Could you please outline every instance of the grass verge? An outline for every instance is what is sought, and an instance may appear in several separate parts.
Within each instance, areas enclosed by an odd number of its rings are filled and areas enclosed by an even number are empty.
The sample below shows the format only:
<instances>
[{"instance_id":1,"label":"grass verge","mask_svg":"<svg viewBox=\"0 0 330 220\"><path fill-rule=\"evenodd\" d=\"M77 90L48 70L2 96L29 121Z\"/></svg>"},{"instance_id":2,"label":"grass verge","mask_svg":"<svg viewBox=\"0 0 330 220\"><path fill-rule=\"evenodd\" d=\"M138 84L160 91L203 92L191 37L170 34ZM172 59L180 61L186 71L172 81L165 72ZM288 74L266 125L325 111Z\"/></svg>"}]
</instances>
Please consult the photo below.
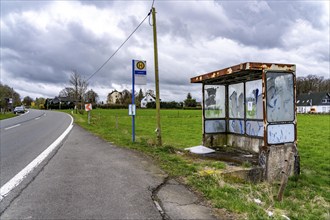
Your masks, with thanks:
<instances>
[{"instance_id":1,"label":"grass verge","mask_svg":"<svg viewBox=\"0 0 330 220\"><path fill-rule=\"evenodd\" d=\"M4 113L6 114L0 113L0 120L2 120L14 117L17 116L15 114L10 112L11 113Z\"/></svg>"},{"instance_id":2,"label":"grass verge","mask_svg":"<svg viewBox=\"0 0 330 220\"><path fill-rule=\"evenodd\" d=\"M284 219L286 215L291 219L330 219L329 209L330 193L330 165L329 161L330 157L330 115L298 115L298 146L301 158L301 176L290 178L282 202L275 200L279 188L277 184L262 183L258 184L245 183L232 178L225 177L220 174L227 165L219 161L211 161L188 157L182 149L201 144L202 131L201 110L161 110L163 147L155 147L156 137L155 132L156 124L155 111L138 109L136 119L136 143L131 142L131 118L126 110L106 110L98 109L92 111L91 125L87 124L87 114L74 114L75 122L91 132L116 145L141 151L154 158L164 171L173 177L177 177L196 190L202 193L211 203L215 208L224 209L235 214L236 219Z\"/></svg>"}]
</instances>

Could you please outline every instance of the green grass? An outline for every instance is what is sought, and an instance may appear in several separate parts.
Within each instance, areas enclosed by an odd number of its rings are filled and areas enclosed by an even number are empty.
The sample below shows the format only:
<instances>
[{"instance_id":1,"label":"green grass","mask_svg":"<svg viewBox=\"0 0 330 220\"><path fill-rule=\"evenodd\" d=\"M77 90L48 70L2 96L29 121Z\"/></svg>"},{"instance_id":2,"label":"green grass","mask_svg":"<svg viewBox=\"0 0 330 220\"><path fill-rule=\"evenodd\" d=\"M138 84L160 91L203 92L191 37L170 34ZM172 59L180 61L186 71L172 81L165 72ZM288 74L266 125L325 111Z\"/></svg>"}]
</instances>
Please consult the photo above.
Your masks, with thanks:
<instances>
[{"instance_id":1,"label":"green grass","mask_svg":"<svg viewBox=\"0 0 330 220\"><path fill-rule=\"evenodd\" d=\"M210 201L215 208L225 209L233 213L239 219L283 219L282 215L286 215L291 219L330 219L329 209L330 197L330 115L298 115L298 147L301 158L301 176L290 178L284 194L284 198L282 202L276 200L279 187L277 184L262 183L256 184L246 183L230 178L226 178L219 174L226 168L225 163L218 161L211 161L188 157L184 152L183 148L199 145L202 143L202 110L161 110L161 122L163 147L155 147L156 137L155 131L156 123L155 110L137 110L136 123L136 142L132 144L131 127L131 118L126 110L104 110L98 109L92 111L91 125L87 125L87 114L81 115L74 115L76 123L108 141L120 146L138 150L143 152L154 158L157 163L172 177L178 177L187 184L199 191ZM274 215L270 218L266 211L271 211ZM262 204L256 204L255 199L260 199Z\"/></svg>"},{"instance_id":2,"label":"green grass","mask_svg":"<svg viewBox=\"0 0 330 220\"><path fill-rule=\"evenodd\" d=\"M14 117L17 116L13 113L4 113L6 114L0 113L0 120L1 120Z\"/></svg>"}]
</instances>

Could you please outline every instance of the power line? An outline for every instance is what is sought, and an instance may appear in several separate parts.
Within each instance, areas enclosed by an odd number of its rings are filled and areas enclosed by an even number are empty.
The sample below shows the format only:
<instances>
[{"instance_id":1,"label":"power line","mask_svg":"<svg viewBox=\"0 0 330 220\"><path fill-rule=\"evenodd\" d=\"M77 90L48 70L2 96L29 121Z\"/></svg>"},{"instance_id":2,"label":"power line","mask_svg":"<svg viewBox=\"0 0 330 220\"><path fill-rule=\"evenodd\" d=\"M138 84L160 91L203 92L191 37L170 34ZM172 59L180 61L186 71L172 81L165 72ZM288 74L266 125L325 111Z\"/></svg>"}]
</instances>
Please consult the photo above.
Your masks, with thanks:
<instances>
[{"instance_id":1,"label":"power line","mask_svg":"<svg viewBox=\"0 0 330 220\"><path fill-rule=\"evenodd\" d=\"M101 66L92 74L87 78L87 82L88 81L97 73L107 64L124 45L138 29L143 23L147 18L148 17L149 17L151 13L151 9L150 11L146 16L133 31L126 39L117 49ZM154 2L154 0L152 4L153 6Z\"/></svg>"}]
</instances>

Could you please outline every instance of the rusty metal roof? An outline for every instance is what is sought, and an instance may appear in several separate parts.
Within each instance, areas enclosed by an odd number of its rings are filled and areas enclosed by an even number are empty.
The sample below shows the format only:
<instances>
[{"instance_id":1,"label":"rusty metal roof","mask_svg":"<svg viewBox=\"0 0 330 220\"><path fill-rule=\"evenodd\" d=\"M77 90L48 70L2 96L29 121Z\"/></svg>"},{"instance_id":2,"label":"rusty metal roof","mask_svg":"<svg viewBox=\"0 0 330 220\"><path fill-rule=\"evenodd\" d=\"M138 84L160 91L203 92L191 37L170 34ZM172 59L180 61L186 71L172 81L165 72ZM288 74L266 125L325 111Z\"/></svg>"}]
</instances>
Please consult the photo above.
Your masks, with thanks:
<instances>
[{"instance_id":1,"label":"rusty metal roof","mask_svg":"<svg viewBox=\"0 0 330 220\"><path fill-rule=\"evenodd\" d=\"M260 75L260 74L262 70L275 71L282 71L295 72L296 68L297 67L293 64L288 64L268 63L246 62L247 63L243 63L223 69L215 71L198 76L191 78L191 83L202 83L206 81L211 81L219 79L228 76L241 75L238 73L244 73L250 75L250 77L257 74Z\"/></svg>"}]
</instances>

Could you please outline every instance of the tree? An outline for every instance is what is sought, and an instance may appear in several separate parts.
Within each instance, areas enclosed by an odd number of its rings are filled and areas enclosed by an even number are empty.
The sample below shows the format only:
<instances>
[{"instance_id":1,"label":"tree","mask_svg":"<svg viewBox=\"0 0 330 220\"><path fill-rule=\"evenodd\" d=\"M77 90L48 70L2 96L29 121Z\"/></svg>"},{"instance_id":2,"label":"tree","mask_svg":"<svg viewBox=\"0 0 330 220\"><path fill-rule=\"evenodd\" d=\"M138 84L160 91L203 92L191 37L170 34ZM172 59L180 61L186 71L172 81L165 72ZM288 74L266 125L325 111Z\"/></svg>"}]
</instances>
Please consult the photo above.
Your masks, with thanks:
<instances>
[{"instance_id":1,"label":"tree","mask_svg":"<svg viewBox=\"0 0 330 220\"><path fill-rule=\"evenodd\" d=\"M59 96L60 97L68 97L74 99L75 97L75 91L74 89L70 87L68 87L64 88L64 89L60 91Z\"/></svg>"},{"instance_id":2,"label":"tree","mask_svg":"<svg viewBox=\"0 0 330 220\"><path fill-rule=\"evenodd\" d=\"M330 90L330 79L324 79L324 77L320 77L315 75L309 75L305 77L297 77L296 83L297 95L304 94L302 93L317 92L329 92Z\"/></svg>"},{"instance_id":3,"label":"tree","mask_svg":"<svg viewBox=\"0 0 330 220\"><path fill-rule=\"evenodd\" d=\"M130 92L129 91L125 89L125 90L122 91L121 102L121 103L125 105L129 105L132 101L132 97Z\"/></svg>"},{"instance_id":4,"label":"tree","mask_svg":"<svg viewBox=\"0 0 330 220\"><path fill-rule=\"evenodd\" d=\"M73 70L70 77L70 81L69 81L72 86L73 86L74 96L75 102L78 102L79 92L79 86L81 78L77 71Z\"/></svg>"},{"instance_id":5,"label":"tree","mask_svg":"<svg viewBox=\"0 0 330 220\"><path fill-rule=\"evenodd\" d=\"M93 103L91 104L94 105L97 103L99 95L98 97L98 94L91 89L92 90L87 91L85 95L85 101L89 103Z\"/></svg>"},{"instance_id":6,"label":"tree","mask_svg":"<svg viewBox=\"0 0 330 220\"><path fill-rule=\"evenodd\" d=\"M5 110L10 110L15 106L21 105L21 101L20 96L15 90L7 85L2 85L4 84L0 83L0 108L2 108ZM12 104L9 103L9 99L12 99Z\"/></svg>"},{"instance_id":7,"label":"tree","mask_svg":"<svg viewBox=\"0 0 330 220\"><path fill-rule=\"evenodd\" d=\"M75 70L73 70L70 77L70 83L73 87L75 103L75 104L78 109L78 104L80 101L80 107L82 110L83 106L84 100L83 100L85 92L86 92L88 85L87 81L83 79L79 73Z\"/></svg>"},{"instance_id":8,"label":"tree","mask_svg":"<svg viewBox=\"0 0 330 220\"><path fill-rule=\"evenodd\" d=\"M45 107L46 99L41 97L40 98L36 98L35 102L37 107L37 108L42 109L46 108Z\"/></svg>"},{"instance_id":9,"label":"tree","mask_svg":"<svg viewBox=\"0 0 330 220\"><path fill-rule=\"evenodd\" d=\"M136 105L139 106L140 106L141 101L144 97L144 95L142 89L140 89L136 98Z\"/></svg>"},{"instance_id":10,"label":"tree","mask_svg":"<svg viewBox=\"0 0 330 220\"><path fill-rule=\"evenodd\" d=\"M23 103L25 106L31 106L31 103L34 101L31 97L27 96L25 98L24 96Z\"/></svg>"},{"instance_id":11,"label":"tree","mask_svg":"<svg viewBox=\"0 0 330 220\"><path fill-rule=\"evenodd\" d=\"M148 94L152 96L153 97L155 97L155 92L153 90L149 89L148 91L147 89L146 96Z\"/></svg>"},{"instance_id":12,"label":"tree","mask_svg":"<svg viewBox=\"0 0 330 220\"><path fill-rule=\"evenodd\" d=\"M83 79L82 79L79 84L79 98L81 101L81 103L84 103L84 99L86 91L87 91L88 85L87 81ZM81 109L83 108L81 104Z\"/></svg>"},{"instance_id":13,"label":"tree","mask_svg":"<svg viewBox=\"0 0 330 220\"><path fill-rule=\"evenodd\" d=\"M188 93L187 96L186 100L184 100L185 107L196 107L197 105L196 99L192 99L192 97L190 93Z\"/></svg>"},{"instance_id":14,"label":"tree","mask_svg":"<svg viewBox=\"0 0 330 220\"><path fill-rule=\"evenodd\" d=\"M323 80L321 84L320 85L320 91L323 92L330 92L330 77L329 79Z\"/></svg>"}]
</instances>

